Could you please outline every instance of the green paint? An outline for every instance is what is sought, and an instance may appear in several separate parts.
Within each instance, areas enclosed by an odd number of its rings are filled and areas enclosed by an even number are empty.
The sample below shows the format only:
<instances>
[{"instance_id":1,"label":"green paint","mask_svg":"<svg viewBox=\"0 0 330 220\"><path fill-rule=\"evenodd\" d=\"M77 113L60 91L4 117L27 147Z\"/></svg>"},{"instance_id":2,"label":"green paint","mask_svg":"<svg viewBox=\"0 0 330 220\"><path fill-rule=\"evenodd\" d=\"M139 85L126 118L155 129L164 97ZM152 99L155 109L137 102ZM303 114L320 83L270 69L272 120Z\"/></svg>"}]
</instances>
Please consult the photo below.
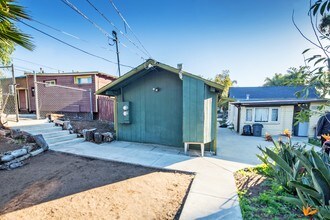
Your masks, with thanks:
<instances>
[{"instance_id":1,"label":"green paint","mask_svg":"<svg viewBox=\"0 0 330 220\"><path fill-rule=\"evenodd\" d=\"M183 146L182 137L182 82L176 74L160 69L151 71L123 88L123 94L124 102L130 102L130 124L118 124L118 139L121 140L148 143L154 143L181 147ZM154 88L159 88L158 92L152 90Z\"/></svg>"},{"instance_id":2,"label":"green paint","mask_svg":"<svg viewBox=\"0 0 330 220\"><path fill-rule=\"evenodd\" d=\"M204 141L204 88L205 84L201 81L191 77L187 76L183 76L183 92L184 96L183 103L183 142L194 142L203 143Z\"/></svg>"},{"instance_id":3,"label":"green paint","mask_svg":"<svg viewBox=\"0 0 330 220\"><path fill-rule=\"evenodd\" d=\"M99 90L96 94L103 94L115 96L117 101L116 116L117 139L127 141L147 143L153 143L173 146L182 147L184 142L206 143L206 148L215 151L216 147L217 126L216 124L217 94L222 88L221 86L209 81L188 73L182 71L182 81L179 77L179 70L175 68L154 61L148 60L147 62L139 66L118 79ZM129 104L129 117L123 117L123 105ZM207 113L210 117L205 116L204 108L205 103L212 108ZM150 62L154 68L146 68Z\"/></svg>"}]
</instances>

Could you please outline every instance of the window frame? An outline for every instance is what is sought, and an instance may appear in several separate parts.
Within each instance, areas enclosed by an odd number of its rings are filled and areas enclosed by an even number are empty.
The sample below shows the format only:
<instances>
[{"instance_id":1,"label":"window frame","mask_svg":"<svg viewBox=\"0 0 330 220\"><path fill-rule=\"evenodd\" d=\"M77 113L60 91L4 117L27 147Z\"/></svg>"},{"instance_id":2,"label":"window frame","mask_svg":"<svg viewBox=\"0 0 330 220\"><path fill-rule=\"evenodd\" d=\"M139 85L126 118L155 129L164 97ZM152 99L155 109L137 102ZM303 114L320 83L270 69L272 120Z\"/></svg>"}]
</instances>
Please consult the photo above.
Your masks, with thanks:
<instances>
[{"instance_id":1,"label":"window frame","mask_svg":"<svg viewBox=\"0 0 330 220\"><path fill-rule=\"evenodd\" d=\"M270 116L269 112L269 108L265 107L259 107L257 108L255 108L254 117L254 122L266 123L269 122L269 114ZM257 109L265 109L268 111L267 115L268 113L267 117L267 121L256 121L256 119Z\"/></svg>"},{"instance_id":2,"label":"window frame","mask_svg":"<svg viewBox=\"0 0 330 220\"><path fill-rule=\"evenodd\" d=\"M280 113L279 115L280 109L281 108L270 108L270 113L271 111L270 118L270 122L279 122L279 117ZM277 110L277 120L274 121L272 118L273 116L273 110Z\"/></svg>"},{"instance_id":3,"label":"window frame","mask_svg":"<svg viewBox=\"0 0 330 220\"><path fill-rule=\"evenodd\" d=\"M74 84L81 85L85 85L92 84L93 82L92 75L88 75L84 76L74 76ZM90 82L84 83L79 83L78 79L79 80L80 79L90 79Z\"/></svg>"},{"instance_id":4,"label":"window frame","mask_svg":"<svg viewBox=\"0 0 330 220\"><path fill-rule=\"evenodd\" d=\"M245 123L279 123L280 121L280 112L281 107L246 107L245 110ZM256 121L255 119L256 109L268 109L268 116L267 121ZM248 110L252 110L252 119L251 121L247 121L247 112ZM273 121L272 118L272 112L273 110L277 110L277 121Z\"/></svg>"},{"instance_id":5,"label":"window frame","mask_svg":"<svg viewBox=\"0 0 330 220\"><path fill-rule=\"evenodd\" d=\"M253 111L254 113L253 108L246 108L245 117L245 121L248 122L253 122L254 118L253 117ZM251 120L247 120L247 114L248 110L251 110Z\"/></svg>"},{"instance_id":6,"label":"window frame","mask_svg":"<svg viewBox=\"0 0 330 220\"><path fill-rule=\"evenodd\" d=\"M57 83L56 79L51 79L53 80L45 80L44 83L45 83L45 87L51 87L57 85Z\"/></svg>"}]
</instances>

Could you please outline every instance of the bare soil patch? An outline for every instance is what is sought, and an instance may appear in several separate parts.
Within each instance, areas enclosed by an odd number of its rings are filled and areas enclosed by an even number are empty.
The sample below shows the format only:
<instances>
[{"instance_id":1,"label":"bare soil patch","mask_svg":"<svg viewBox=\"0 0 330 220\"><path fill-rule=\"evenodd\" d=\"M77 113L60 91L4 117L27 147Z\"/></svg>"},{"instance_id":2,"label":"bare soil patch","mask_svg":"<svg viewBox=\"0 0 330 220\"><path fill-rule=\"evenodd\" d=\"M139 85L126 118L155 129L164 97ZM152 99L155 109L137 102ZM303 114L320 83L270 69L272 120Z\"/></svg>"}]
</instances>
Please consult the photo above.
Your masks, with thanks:
<instances>
[{"instance_id":1,"label":"bare soil patch","mask_svg":"<svg viewBox=\"0 0 330 220\"><path fill-rule=\"evenodd\" d=\"M35 157L27 159L25 166L11 171L0 171L0 199L0 219L178 219L187 193L194 176L186 173L168 171L123 163L87 158L52 151L48 151Z\"/></svg>"},{"instance_id":2,"label":"bare soil patch","mask_svg":"<svg viewBox=\"0 0 330 220\"><path fill-rule=\"evenodd\" d=\"M12 151L21 148L25 142L22 142L24 141L20 139L16 140L12 139L12 138L0 136L0 153L5 153L3 152Z\"/></svg>"}]
</instances>

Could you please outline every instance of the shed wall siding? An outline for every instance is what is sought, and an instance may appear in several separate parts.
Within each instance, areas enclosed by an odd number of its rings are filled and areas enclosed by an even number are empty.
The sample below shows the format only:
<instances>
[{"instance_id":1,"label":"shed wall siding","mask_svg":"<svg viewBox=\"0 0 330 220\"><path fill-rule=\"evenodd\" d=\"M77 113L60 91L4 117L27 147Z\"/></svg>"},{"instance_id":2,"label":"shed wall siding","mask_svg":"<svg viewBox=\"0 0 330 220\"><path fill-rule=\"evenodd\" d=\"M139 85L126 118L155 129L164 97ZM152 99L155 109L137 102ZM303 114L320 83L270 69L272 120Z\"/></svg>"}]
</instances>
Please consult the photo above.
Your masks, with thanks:
<instances>
[{"instance_id":1,"label":"shed wall siding","mask_svg":"<svg viewBox=\"0 0 330 220\"><path fill-rule=\"evenodd\" d=\"M204 143L204 106L205 92L204 83L200 80L187 76L183 76L183 142L193 142Z\"/></svg>"},{"instance_id":2,"label":"shed wall siding","mask_svg":"<svg viewBox=\"0 0 330 220\"><path fill-rule=\"evenodd\" d=\"M277 135L283 133L284 128L285 129L289 129L292 133L293 123L294 106L290 106L279 106L279 121L277 122L267 122L261 123L263 126L262 134L263 136L266 132L272 135ZM243 130L243 126L246 125L251 125L255 123L259 123L261 122L247 122L245 121L246 117L246 107L241 107L240 131L239 133L241 134Z\"/></svg>"},{"instance_id":3,"label":"shed wall siding","mask_svg":"<svg viewBox=\"0 0 330 220\"><path fill-rule=\"evenodd\" d=\"M130 102L130 124L122 124L118 123L118 139L121 140L146 143L154 143L180 147L183 146L182 137L182 82L176 74L163 70L153 70L150 72L126 86L122 90L124 96L118 96L116 100L121 101ZM159 88L158 92L153 91L153 88Z\"/></svg>"}]
</instances>

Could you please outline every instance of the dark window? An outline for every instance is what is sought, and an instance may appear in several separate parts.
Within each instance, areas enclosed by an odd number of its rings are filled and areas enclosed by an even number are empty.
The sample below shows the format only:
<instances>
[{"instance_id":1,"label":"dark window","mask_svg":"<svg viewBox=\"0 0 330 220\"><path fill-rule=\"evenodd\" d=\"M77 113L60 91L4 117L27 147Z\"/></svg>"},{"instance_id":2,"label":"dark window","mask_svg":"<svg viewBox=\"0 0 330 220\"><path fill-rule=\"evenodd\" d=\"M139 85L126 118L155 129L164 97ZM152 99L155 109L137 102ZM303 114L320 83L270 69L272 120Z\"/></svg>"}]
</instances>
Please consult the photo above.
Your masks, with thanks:
<instances>
[{"instance_id":1,"label":"dark window","mask_svg":"<svg viewBox=\"0 0 330 220\"><path fill-rule=\"evenodd\" d=\"M33 98L35 95L35 88L33 87L31 87L31 94Z\"/></svg>"}]
</instances>

